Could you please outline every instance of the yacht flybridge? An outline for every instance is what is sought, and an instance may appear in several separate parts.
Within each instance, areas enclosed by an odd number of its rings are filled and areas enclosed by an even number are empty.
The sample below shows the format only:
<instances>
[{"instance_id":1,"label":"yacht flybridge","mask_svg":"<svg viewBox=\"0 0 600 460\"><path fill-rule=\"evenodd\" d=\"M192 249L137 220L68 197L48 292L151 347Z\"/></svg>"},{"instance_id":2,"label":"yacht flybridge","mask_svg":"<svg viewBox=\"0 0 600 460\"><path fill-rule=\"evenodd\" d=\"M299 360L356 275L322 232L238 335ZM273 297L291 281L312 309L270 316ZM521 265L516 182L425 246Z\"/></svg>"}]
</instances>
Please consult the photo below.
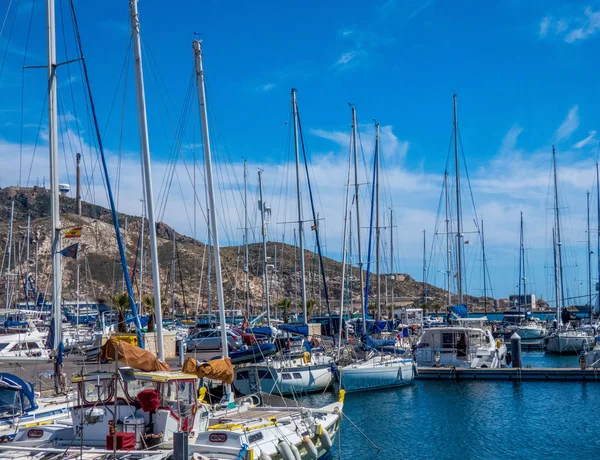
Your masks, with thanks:
<instances>
[{"instance_id":1,"label":"yacht flybridge","mask_svg":"<svg viewBox=\"0 0 600 460\"><path fill-rule=\"evenodd\" d=\"M486 329L462 326L449 326L426 329L418 342L416 350L416 361L418 366L429 367L459 367L482 368L498 368L506 365L507 351L506 345L502 341L494 339L490 330Z\"/></svg>"}]
</instances>

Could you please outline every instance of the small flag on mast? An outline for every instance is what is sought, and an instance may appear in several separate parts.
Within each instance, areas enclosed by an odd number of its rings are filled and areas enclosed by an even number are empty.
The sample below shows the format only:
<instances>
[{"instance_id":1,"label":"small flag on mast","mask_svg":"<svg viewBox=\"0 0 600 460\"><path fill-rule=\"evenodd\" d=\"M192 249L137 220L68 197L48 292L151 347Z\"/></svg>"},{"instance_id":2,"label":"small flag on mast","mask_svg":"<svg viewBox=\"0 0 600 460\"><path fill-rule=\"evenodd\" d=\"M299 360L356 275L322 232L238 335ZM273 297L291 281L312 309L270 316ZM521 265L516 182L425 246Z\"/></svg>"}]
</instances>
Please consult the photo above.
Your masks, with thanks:
<instances>
[{"instance_id":1,"label":"small flag on mast","mask_svg":"<svg viewBox=\"0 0 600 460\"><path fill-rule=\"evenodd\" d=\"M65 257L76 259L78 254L78 249L79 243L76 243L69 246L58 252Z\"/></svg>"},{"instance_id":2,"label":"small flag on mast","mask_svg":"<svg viewBox=\"0 0 600 460\"><path fill-rule=\"evenodd\" d=\"M82 227L75 227L65 231L64 236L64 238L79 238L81 237Z\"/></svg>"}]
</instances>

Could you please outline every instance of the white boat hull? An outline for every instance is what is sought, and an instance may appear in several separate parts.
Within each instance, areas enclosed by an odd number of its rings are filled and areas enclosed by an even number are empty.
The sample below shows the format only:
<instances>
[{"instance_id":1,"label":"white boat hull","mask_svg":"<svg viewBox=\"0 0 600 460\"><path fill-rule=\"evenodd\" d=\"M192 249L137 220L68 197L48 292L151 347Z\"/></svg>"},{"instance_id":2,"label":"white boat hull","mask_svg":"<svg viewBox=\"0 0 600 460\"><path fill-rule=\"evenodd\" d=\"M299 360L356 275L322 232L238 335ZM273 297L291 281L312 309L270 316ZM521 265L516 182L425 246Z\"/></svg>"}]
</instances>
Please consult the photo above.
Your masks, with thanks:
<instances>
[{"instance_id":1,"label":"white boat hull","mask_svg":"<svg viewBox=\"0 0 600 460\"><path fill-rule=\"evenodd\" d=\"M285 395L302 394L314 392L323 392L331 385L333 378L332 368L330 364L309 365L293 367L283 367L277 368L262 364L242 367L236 369L233 385L238 392L245 395L253 394L259 391L270 394Z\"/></svg>"},{"instance_id":2,"label":"white boat hull","mask_svg":"<svg viewBox=\"0 0 600 460\"><path fill-rule=\"evenodd\" d=\"M587 335L583 335L575 333L566 333L555 333L547 338L546 347L548 353L561 354L578 354L581 350L588 351L592 349L594 345L593 337Z\"/></svg>"},{"instance_id":3,"label":"white boat hull","mask_svg":"<svg viewBox=\"0 0 600 460\"><path fill-rule=\"evenodd\" d=\"M414 381L416 367L411 360L402 359L382 360L379 358L374 358L368 361L356 364L352 364L340 369L340 383L342 388L347 392L355 392L376 389L398 387L410 384Z\"/></svg>"},{"instance_id":4,"label":"white boat hull","mask_svg":"<svg viewBox=\"0 0 600 460\"><path fill-rule=\"evenodd\" d=\"M516 331L522 340L537 340L545 338L547 336L547 332L545 328L541 327L537 327L523 326Z\"/></svg>"}]
</instances>

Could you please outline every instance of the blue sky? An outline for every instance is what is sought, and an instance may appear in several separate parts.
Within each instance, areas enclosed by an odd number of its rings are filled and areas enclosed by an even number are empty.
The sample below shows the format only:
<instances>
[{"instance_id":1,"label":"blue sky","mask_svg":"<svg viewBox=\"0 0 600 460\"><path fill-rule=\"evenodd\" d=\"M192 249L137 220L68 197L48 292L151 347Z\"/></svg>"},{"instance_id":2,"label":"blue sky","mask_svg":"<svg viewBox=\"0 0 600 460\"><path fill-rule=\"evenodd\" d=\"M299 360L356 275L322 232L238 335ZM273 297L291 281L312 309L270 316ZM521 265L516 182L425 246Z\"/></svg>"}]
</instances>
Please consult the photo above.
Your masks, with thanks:
<instances>
[{"instance_id":1,"label":"blue sky","mask_svg":"<svg viewBox=\"0 0 600 460\"><path fill-rule=\"evenodd\" d=\"M387 206L396 210L398 250L396 266L420 279L422 229L432 235L452 126L452 93L457 92L460 129L478 216L485 219L490 272L495 296L505 296L515 290L519 211L525 212L530 272L527 280L536 294L552 298L548 268L551 229L546 213L551 143L558 148L566 241L571 246L567 271L573 297L585 292L585 191L593 190L593 170L597 152L597 49L600 36L600 2L563 1L449 2L429 0L409 1L347 2L155 2L143 0L139 5L143 41L151 143L157 202L175 137L173 133L184 104L192 102L179 155L189 159L194 150L200 156L197 102L187 94L192 70L191 40L196 32L202 37L215 156L226 189L239 189L242 156L249 160L253 188L257 166L265 169L265 183L277 222L292 218L291 186L281 178L290 178L289 121L290 88L296 87L305 136L312 163L313 181L319 192L318 210L326 219L324 227L328 255L338 256L341 251L341 225L350 117L348 102L356 103L367 163L372 157L372 119L381 122ZM80 0L75 2L101 126L106 128L105 141L114 178L121 150L120 209L138 214L140 192L136 113L130 57L126 96L119 80L129 41L128 1L89 2ZM20 183L34 182L47 170L45 143L44 70L26 69L21 124L21 71L30 17L32 22L26 65L45 64L44 6L42 0L20 0L9 12L0 40L0 101L0 151L2 155L2 187L20 177L12 152L24 151ZM82 97L81 74L78 65L59 69L61 128L66 140L61 181L72 181L71 144L89 150L91 131ZM186 215L192 208L190 180L181 160L162 218L186 234L194 232ZM228 192L223 195L223 244L239 242L240 195ZM67 2L57 1L59 60L76 55L71 26L61 27L60 7L69 25ZM477 250L469 248L468 291L480 295L481 283ZM104 202L100 179L88 172L88 199ZM431 255L430 280L442 285L443 262L434 250ZM291 240L291 230L272 223L271 238ZM37 153L31 160L41 118L42 125ZM198 237L203 238L205 224L198 220ZM474 213L465 206L465 220L471 222ZM90 170L96 153L88 153ZM0 5L3 20L7 5Z\"/></svg>"}]
</instances>

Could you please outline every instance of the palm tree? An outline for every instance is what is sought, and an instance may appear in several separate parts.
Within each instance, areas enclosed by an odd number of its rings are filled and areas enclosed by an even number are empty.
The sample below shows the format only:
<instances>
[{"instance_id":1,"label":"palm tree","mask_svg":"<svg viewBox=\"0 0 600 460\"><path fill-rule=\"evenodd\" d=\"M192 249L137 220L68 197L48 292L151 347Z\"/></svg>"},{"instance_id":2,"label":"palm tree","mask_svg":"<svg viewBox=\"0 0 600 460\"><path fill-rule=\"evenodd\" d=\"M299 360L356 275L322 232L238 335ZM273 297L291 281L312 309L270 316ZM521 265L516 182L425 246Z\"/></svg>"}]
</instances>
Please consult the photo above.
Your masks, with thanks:
<instances>
[{"instance_id":1,"label":"palm tree","mask_svg":"<svg viewBox=\"0 0 600 460\"><path fill-rule=\"evenodd\" d=\"M141 301L146 311L149 315L148 323L147 328L147 332L155 332L155 314L154 297L150 295L144 295Z\"/></svg>"},{"instance_id":2,"label":"palm tree","mask_svg":"<svg viewBox=\"0 0 600 460\"><path fill-rule=\"evenodd\" d=\"M310 299L306 301L306 305L307 315L309 317L311 317L314 310L317 304L316 300L312 299ZM304 323L308 323L308 318L304 318Z\"/></svg>"},{"instance_id":3,"label":"palm tree","mask_svg":"<svg viewBox=\"0 0 600 460\"><path fill-rule=\"evenodd\" d=\"M112 302L113 309L117 311L117 331L121 333L127 333L127 326L125 318L125 313L126 309L130 308L130 304L128 295L125 291L117 294L113 297Z\"/></svg>"},{"instance_id":4,"label":"palm tree","mask_svg":"<svg viewBox=\"0 0 600 460\"><path fill-rule=\"evenodd\" d=\"M289 321L289 310L291 307L292 303L291 299L287 298L282 298L277 304L276 306L280 308L281 308L284 323L288 323Z\"/></svg>"}]
</instances>

